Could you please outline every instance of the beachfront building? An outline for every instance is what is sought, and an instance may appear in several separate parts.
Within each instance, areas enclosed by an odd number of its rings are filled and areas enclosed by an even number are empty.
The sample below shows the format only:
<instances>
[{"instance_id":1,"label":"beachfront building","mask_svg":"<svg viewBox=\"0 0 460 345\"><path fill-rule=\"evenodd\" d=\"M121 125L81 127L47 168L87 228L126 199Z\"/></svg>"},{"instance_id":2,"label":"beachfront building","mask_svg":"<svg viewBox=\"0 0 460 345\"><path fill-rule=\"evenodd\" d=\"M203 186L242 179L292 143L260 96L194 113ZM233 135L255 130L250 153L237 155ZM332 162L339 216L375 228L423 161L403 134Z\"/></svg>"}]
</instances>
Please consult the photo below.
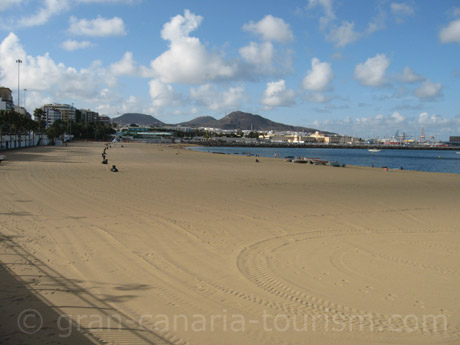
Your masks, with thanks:
<instances>
[{"instance_id":1,"label":"beachfront building","mask_svg":"<svg viewBox=\"0 0 460 345\"><path fill-rule=\"evenodd\" d=\"M87 123L94 122L94 123L99 121L99 113L92 111L88 109L87 110L83 109L80 109L80 112L81 116L80 121L85 124Z\"/></svg>"},{"instance_id":2,"label":"beachfront building","mask_svg":"<svg viewBox=\"0 0 460 345\"><path fill-rule=\"evenodd\" d=\"M17 113L24 115L30 118L31 118L31 116L24 107L21 107L17 105L14 106L14 111Z\"/></svg>"},{"instance_id":3,"label":"beachfront building","mask_svg":"<svg viewBox=\"0 0 460 345\"><path fill-rule=\"evenodd\" d=\"M103 115L98 117L98 121L104 124L105 125L109 125L111 124L111 120L109 116Z\"/></svg>"},{"instance_id":4,"label":"beachfront building","mask_svg":"<svg viewBox=\"0 0 460 345\"><path fill-rule=\"evenodd\" d=\"M47 106L43 106L42 109L44 113L41 119L39 119L35 117L35 121L44 120L45 122L45 127L47 128L53 124L56 120L62 120L62 114L59 110L52 107Z\"/></svg>"},{"instance_id":5,"label":"beachfront building","mask_svg":"<svg viewBox=\"0 0 460 345\"><path fill-rule=\"evenodd\" d=\"M73 105L63 104L47 104L42 107L42 109L46 111L45 109L52 109L61 113L61 118L59 118L65 122L72 121L74 121L75 123L76 117L76 109Z\"/></svg>"},{"instance_id":6,"label":"beachfront building","mask_svg":"<svg viewBox=\"0 0 460 345\"><path fill-rule=\"evenodd\" d=\"M449 143L452 145L460 145L460 136L450 136L449 139Z\"/></svg>"},{"instance_id":7,"label":"beachfront building","mask_svg":"<svg viewBox=\"0 0 460 345\"><path fill-rule=\"evenodd\" d=\"M14 108L13 102L12 93L11 89L4 87L0 87L0 110L13 110Z\"/></svg>"},{"instance_id":8,"label":"beachfront building","mask_svg":"<svg viewBox=\"0 0 460 345\"><path fill-rule=\"evenodd\" d=\"M328 144L330 140L331 139L318 131L314 132L316 133L310 135L311 138L314 138L317 143L323 143Z\"/></svg>"}]
</instances>

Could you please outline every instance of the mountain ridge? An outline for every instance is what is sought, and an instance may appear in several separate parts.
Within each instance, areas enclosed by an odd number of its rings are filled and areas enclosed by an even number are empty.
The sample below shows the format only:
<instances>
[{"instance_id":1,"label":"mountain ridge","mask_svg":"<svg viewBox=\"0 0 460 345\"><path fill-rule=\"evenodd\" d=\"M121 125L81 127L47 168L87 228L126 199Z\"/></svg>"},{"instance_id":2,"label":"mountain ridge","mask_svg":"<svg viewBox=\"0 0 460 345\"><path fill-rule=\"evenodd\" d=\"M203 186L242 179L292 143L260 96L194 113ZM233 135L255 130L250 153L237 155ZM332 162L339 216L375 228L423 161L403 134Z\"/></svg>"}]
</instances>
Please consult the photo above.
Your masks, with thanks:
<instances>
[{"instance_id":1,"label":"mountain ridge","mask_svg":"<svg viewBox=\"0 0 460 345\"><path fill-rule=\"evenodd\" d=\"M220 119L217 119L211 116L199 116L191 120L172 125L177 125L187 127L195 127L193 128L205 127L229 130L243 130L266 131L272 130L277 131L313 132L318 131L324 133L328 133L327 131L323 131L312 128L306 127L289 125L273 121L262 116L241 111L235 111ZM166 124L150 115L137 113L126 113L111 120L118 124L122 123L126 125L133 123L139 125L164 125Z\"/></svg>"}]
</instances>

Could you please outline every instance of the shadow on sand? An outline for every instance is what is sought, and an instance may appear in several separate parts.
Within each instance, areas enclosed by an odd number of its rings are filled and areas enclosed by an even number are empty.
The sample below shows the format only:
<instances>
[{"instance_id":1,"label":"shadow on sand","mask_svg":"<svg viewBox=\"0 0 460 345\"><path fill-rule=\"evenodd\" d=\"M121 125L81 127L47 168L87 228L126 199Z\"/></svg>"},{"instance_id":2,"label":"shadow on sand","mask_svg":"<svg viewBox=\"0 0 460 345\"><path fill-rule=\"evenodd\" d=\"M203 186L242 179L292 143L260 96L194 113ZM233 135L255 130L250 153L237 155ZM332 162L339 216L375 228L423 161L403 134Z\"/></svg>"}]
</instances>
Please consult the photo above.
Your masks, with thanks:
<instances>
[{"instance_id":1,"label":"shadow on sand","mask_svg":"<svg viewBox=\"0 0 460 345\"><path fill-rule=\"evenodd\" d=\"M101 341L99 337L120 341L127 344L171 344L170 342L145 325L141 325L108 302L118 302L120 298L123 300L136 297L135 295L115 296L97 296L79 286L82 281L66 278L45 263L17 244L14 237L0 234L0 344L17 345L21 344L30 345L58 344L77 345L101 344L107 341ZM118 291L129 291L144 290L150 288L141 284L129 283L118 287ZM62 298L65 305L53 305L45 298L47 294L62 294ZM88 323L91 317L97 317L106 323ZM85 322L81 323L75 322L74 315L83 315ZM73 315L66 315L61 312L65 310L72 310ZM14 267L14 273L9 267Z\"/></svg>"}]
</instances>

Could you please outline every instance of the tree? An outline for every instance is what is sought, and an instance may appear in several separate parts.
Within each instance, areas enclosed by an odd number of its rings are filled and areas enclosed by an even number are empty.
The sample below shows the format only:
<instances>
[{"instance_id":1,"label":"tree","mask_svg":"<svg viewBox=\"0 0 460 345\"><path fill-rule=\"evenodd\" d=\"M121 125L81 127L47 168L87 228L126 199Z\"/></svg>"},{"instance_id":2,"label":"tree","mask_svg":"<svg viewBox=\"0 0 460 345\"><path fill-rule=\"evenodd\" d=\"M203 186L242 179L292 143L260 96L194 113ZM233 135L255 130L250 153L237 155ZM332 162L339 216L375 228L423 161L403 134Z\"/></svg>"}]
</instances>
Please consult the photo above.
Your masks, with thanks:
<instances>
[{"instance_id":1,"label":"tree","mask_svg":"<svg viewBox=\"0 0 460 345\"><path fill-rule=\"evenodd\" d=\"M36 108L34 111L34 118L38 120L36 121L38 124L38 125L36 129L39 133L43 133L45 131L46 127L45 115L46 115L44 110L40 108Z\"/></svg>"},{"instance_id":2,"label":"tree","mask_svg":"<svg viewBox=\"0 0 460 345\"><path fill-rule=\"evenodd\" d=\"M65 133L66 127L66 123L65 123L61 120L56 120L46 131L46 133L47 137L51 140L51 144L55 146L55 139L59 137Z\"/></svg>"}]
</instances>

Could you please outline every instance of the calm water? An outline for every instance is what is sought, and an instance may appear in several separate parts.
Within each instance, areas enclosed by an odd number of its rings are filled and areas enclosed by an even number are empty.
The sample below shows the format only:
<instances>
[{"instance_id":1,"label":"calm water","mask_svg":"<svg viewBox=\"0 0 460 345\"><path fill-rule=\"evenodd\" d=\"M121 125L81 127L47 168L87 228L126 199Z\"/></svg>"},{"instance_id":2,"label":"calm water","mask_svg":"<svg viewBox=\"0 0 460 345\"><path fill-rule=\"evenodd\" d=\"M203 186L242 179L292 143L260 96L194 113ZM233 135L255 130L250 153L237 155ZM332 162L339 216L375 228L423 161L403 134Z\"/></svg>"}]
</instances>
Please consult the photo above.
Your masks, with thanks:
<instances>
[{"instance_id":1,"label":"calm water","mask_svg":"<svg viewBox=\"0 0 460 345\"><path fill-rule=\"evenodd\" d=\"M456 173L460 173L460 154L456 154L456 151L426 150L398 150L384 149L380 152L372 154L366 149L331 149L309 148L262 148L240 147L193 147L194 150L205 152L219 152L229 154L257 154L261 157L273 157L276 152L281 160L286 156L296 156L314 158L318 158L329 161L334 160L350 165L369 166L380 167L385 166L389 168L394 169L402 167L406 170L411 170L433 172Z\"/></svg>"}]
</instances>

